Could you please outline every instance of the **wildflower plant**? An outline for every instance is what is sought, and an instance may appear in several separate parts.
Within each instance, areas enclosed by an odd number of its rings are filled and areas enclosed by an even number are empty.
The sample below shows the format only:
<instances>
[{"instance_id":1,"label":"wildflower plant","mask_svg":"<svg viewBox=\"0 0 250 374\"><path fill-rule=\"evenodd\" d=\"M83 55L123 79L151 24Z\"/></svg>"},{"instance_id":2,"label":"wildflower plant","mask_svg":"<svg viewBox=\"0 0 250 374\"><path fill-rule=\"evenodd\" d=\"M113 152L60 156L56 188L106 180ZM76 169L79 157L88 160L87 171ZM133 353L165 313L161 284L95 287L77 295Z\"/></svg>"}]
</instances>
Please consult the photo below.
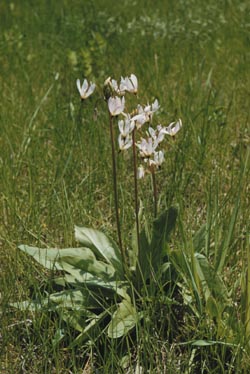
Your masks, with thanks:
<instances>
[{"instance_id":1,"label":"wildflower plant","mask_svg":"<svg viewBox=\"0 0 250 374\"><path fill-rule=\"evenodd\" d=\"M108 114L110 133L114 203L116 222L117 242L98 230L85 227L75 227L75 238L81 245L80 247L59 249L55 248L44 249L22 245L18 248L32 257L47 269L57 271L53 281L58 291L45 295L42 299L11 304L16 307L33 311L46 309L58 312L62 319L71 325L79 332L74 342L91 339L105 332L110 338L120 338L149 318L144 308L145 302L155 303L161 299L164 305L175 305L174 290L178 288L178 271L186 281L188 276L185 272L188 268L188 264L180 252L171 252L168 243L177 218L177 208L171 207L158 213L156 173L163 163L165 158L163 145L166 137L174 137L181 130L182 124L181 119L166 126L161 124L154 125L154 115L160 107L157 99L148 105L135 104L134 108L128 108L126 104L126 95L132 95L137 101L138 81L136 75L132 74L128 77L121 78L119 83L110 77L104 83L103 92ZM133 161L134 209L135 223L131 242L129 246L122 243L126 233L122 233L120 222L120 210L117 183L116 150L118 142L119 152L130 152ZM154 209L151 230L141 224L142 213L139 204L138 183L143 183L149 174L152 178ZM82 87L79 78L76 83L81 99L84 100L94 93L95 84L84 79ZM197 280L200 276L202 285L206 276L202 272L202 266L207 264L202 256L197 256L196 260L199 271L196 275ZM159 296L159 284L165 284L163 295Z\"/></svg>"}]
</instances>

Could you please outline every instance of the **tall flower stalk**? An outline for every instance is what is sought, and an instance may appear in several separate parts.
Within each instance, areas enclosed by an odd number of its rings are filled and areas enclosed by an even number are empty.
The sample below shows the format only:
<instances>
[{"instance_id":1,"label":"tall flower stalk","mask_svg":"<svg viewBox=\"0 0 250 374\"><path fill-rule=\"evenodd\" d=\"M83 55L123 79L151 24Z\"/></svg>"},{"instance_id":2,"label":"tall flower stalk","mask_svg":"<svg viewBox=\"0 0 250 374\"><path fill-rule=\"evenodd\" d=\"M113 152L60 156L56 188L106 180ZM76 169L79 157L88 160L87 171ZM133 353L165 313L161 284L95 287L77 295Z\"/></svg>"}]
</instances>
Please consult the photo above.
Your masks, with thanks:
<instances>
[{"instance_id":1,"label":"tall flower stalk","mask_svg":"<svg viewBox=\"0 0 250 374\"><path fill-rule=\"evenodd\" d=\"M157 216L157 190L156 177L154 168L152 168L152 173L151 171L152 179L153 191L154 207L154 218L158 217Z\"/></svg>"},{"instance_id":2,"label":"tall flower stalk","mask_svg":"<svg viewBox=\"0 0 250 374\"><path fill-rule=\"evenodd\" d=\"M112 157L113 185L114 197L115 207L116 221L118 240L120 249L123 261L124 270L125 270L126 264L126 256L122 242L119 213L118 198L117 177L116 159L115 154L115 144L114 140L113 121L113 117L111 113L109 111L110 136L111 140Z\"/></svg>"},{"instance_id":3,"label":"tall flower stalk","mask_svg":"<svg viewBox=\"0 0 250 374\"><path fill-rule=\"evenodd\" d=\"M138 252L140 249L140 233L139 208L138 179L144 178L145 174L151 174L153 195L153 210L155 219L157 216L157 193L156 172L161 166L164 160L164 152L158 149L159 144L164 140L165 135L175 137L176 133L181 129L182 123L180 119L176 122L173 122L168 126L157 125L156 128L151 126L154 114L160 107L157 98L152 104L148 104L144 106L138 104L136 108L130 112L125 107L125 94L128 93L136 95L138 91L138 81L136 75L132 74L128 77L121 77L120 83L110 77L105 80L103 89L104 97L108 108L112 158L113 191L114 195L115 214L118 240L123 266L124 273L128 275L129 266L127 254L122 241L120 216L119 211L117 176L116 154L115 139L116 135L114 129L115 119L119 128L118 143L120 151L126 151L132 147L134 188L134 206L136 230L137 244ZM79 79L76 83L81 98L84 102L95 90L95 84L84 79L82 86ZM140 140L136 140L136 136L137 130L141 130L140 132L141 136ZM141 165L137 165L138 155L141 161ZM119 115L124 118L118 119ZM147 122L149 126L145 127Z\"/></svg>"},{"instance_id":4,"label":"tall flower stalk","mask_svg":"<svg viewBox=\"0 0 250 374\"><path fill-rule=\"evenodd\" d=\"M134 128L134 129L132 132L132 138L133 156L133 160L134 178L134 182L135 202L135 208L136 228L137 242L138 252L140 249L140 238L139 219L139 211L138 196L138 192L137 173L137 158L136 147L135 136L136 128Z\"/></svg>"}]
</instances>

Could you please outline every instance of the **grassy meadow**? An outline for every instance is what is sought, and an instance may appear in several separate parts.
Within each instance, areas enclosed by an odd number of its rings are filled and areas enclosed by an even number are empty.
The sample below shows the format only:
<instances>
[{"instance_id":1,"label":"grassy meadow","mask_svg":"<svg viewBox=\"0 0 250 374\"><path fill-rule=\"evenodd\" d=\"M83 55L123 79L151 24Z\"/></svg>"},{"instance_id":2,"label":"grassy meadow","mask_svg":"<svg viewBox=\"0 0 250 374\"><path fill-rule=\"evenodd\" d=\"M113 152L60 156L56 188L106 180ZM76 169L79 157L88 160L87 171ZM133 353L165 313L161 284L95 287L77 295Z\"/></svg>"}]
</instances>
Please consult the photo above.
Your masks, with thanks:
<instances>
[{"instance_id":1,"label":"grassy meadow","mask_svg":"<svg viewBox=\"0 0 250 374\"><path fill-rule=\"evenodd\" d=\"M250 203L250 103L249 98L250 76L250 7L247 1L157 0L153 1L129 0L118 2L111 0L1 1L0 6L0 212L0 372L4 374L31 373L169 373L194 374L250 373L250 252L249 221ZM213 268L215 283L218 276L223 281L228 295L227 307L223 308L221 298L215 292L209 299L199 291L201 308L197 313L190 288L183 297L172 304L145 299L143 304L148 316L147 324L141 324L124 339L111 339L101 333L98 339L72 345L76 332L55 313L22 311L12 308L9 303L28 299L47 290L47 280L53 275L16 248L21 244L65 248L78 246L74 238L74 225L91 227L101 230L117 241L112 183L112 169L108 114L102 91L104 81L110 76L118 80L132 73L138 77L139 87L137 102L145 105L159 99L160 109L154 116L154 124L160 123L164 125L181 118L184 125L176 138L165 143L165 162L157 173L158 203L159 212L173 205L178 207L178 219L168 247L177 253L179 249L193 270L193 250L199 251ZM123 243L129 248L134 219L133 169L130 155L117 152L119 202ZM151 182L148 176L138 182L139 195L149 223L153 218L153 203ZM97 84L95 93L81 103L75 80L86 78ZM192 239L200 229L204 232L201 244ZM196 275L190 271L191 283L196 285ZM180 276L176 287L181 289L184 278Z\"/></svg>"}]
</instances>

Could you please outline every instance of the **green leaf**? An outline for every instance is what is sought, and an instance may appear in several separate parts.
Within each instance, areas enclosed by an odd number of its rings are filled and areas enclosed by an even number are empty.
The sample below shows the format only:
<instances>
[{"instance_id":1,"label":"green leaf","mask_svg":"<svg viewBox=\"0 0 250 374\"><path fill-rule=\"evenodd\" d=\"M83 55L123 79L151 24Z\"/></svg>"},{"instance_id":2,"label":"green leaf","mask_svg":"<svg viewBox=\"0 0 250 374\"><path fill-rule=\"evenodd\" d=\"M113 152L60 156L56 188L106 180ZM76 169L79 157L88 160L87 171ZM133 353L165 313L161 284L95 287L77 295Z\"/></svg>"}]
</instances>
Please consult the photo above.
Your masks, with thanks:
<instances>
[{"instance_id":1,"label":"green leaf","mask_svg":"<svg viewBox=\"0 0 250 374\"><path fill-rule=\"evenodd\" d=\"M237 197L233 211L228 227L228 231L227 234L224 234L224 240L220 249L217 254L216 259L216 266L215 266L218 273L221 273L228 255L228 251L230 246L230 244L232 241L234 231L240 206L240 193Z\"/></svg>"},{"instance_id":2,"label":"green leaf","mask_svg":"<svg viewBox=\"0 0 250 374\"><path fill-rule=\"evenodd\" d=\"M201 252L202 249L205 248L206 232L207 229L206 224L205 224L200 227L200 228L195 234L193 237L193 246L194 252Z\"/></svg>"},{"instance_id":3,"label":"green leaf","mask_svg":"<svg viewBox=\"0 0 250 374\"><path fill-rule=\"evenodd\" d=\"M209 346L217 344L219 342L214 341L204 340L197 340L191 343L193 344L190 345L195 346L201 347L205 346Z\"/></svg>"},{"instance_id":4,"label":"green leaf","mask_svg":"<svg viewBox=\"0 0 250 374\"><path fill-rule=\"evenodd\" d=\"M221 305L218 310L223 310L227 304L228 298L228 293L225 285L219 274L215 270L209 262L205 256L199 253L195 253L195 258L199 267L197 268L201 286L207 301L211 294Z\"/></svg>"},{"instance_id":5,"label":"green leaf","mask_svg":"<svg viewBox=\"0 0 250 374\"><path fill-rule=\"evenodd\" d=\"M231 347L235 347L238 345L236 344L229 343L222 341L205 340L199 339L201 340L189 341L177 344L180 346L190 345L195 346L201 347L205 346L209 346L217 344L223 345Z\"/></svg>"},{"instance_id":6,"label":"green leaf","mask_svg":"<svg viewBox=\"0 0 250 374\"><path fill-rule=\"evenodd\" d=\"M126 291L127 289L127 283L123 281L114 281L108 280L106 281L102 278L93 275L89 273L85 273L78 269L71 269L69 274L65 274L64 277L57 278L56 283L61 285L65 285L65 281L66 282L74 286L77 286L83 288L90 289L88 288L95 289L100 289L112 291L123 298L127 298L128 296Z\"/></svg>"},{"instance_id":7,"label":"green leaf","mask_svg":"<svg viewBox=\"0 0 250 374\"><path fill-rule=\"evenodd\" d=\"M218 306L216 300L210 295L208 299L207 300L206 305L206 309L211 318L213 318L220 319L221 315L219 309L218 311Z\"/></svg>"},{"instance_id":8,"label":"green leaf","mask_svg":"<svg viewBox=\"0 0 250 374\"><path fill-rule=\"evenodd\" d=\"M70 290L65 290L55 293L49 295L48 298L48 303L51 304L51 303L55 304L61 308L76 310L85 310L88 308L94 308L98 307L98 303L91 297L90 298L89 292L86 292L86 290L81 290L68 289Z\"/></svg>"},{"instance_id":9,"label":"green leaf","mask_svg":"<svg viewBox=\"0 0 250 374\"><path fill-rule=\"evenodd\" d=\"M169 241L170 237L170 235L175 226L178 213L178 211L176 207L170 207L169 209L164 212L154 221L153 225L153 229L152 244L162 244L166 241Z\"/></svg>"},{"instance_id":10,"label":"green leaf","mask_svg":"<svg viewBox=\"0 0 250 374\"><path fill-rule=\"evenodd\" d=\"M21 245L19 248L24 252L30 255L38 262L46 268L50 269L62 270L66 271L70 273L76 269L82 270L82 272L88 272L94 275L96 275L106 280L114 279L115 270L112 265L106 263L101 261L97 260L94 254L91 249L87 248L70 248L62 249L54 248L44 249L40 248Z\"/></svg>"},{"instance_id":11,"label":"green leaf","mask_svg":"<svg viewBox=\"0 0 250 374\"><path fill-rule=\"evenodd\" d=\"M123 336L127 334L136 324L138 320L138 317L136 311L134 307L131 303L130 300L123 300L122 302L118 304L118 308L117 310L113 315L108 328L108 336L112 338L118 338Z\"/></svg>"},{"instance_id":12,"label":"green leaf","mask_svg":"<svg viewBox=\"0 0 250 374\"><path fill-rule=\"evenodd\" d=\"M143 230L140 234L140 249L138 252L138 262L136 272L137 276L142 275L145 281L145 279L147 279L150 273L150 267L149 262L151 257L150 254L150 248L151 250L150 244L148 240L147 235L145 230Z\"/></svg>"},{"instance_id":13,"label":"green leaf","mask_svg":"<svg viewBox=\"0 0 250 374\"><path fill-rule=\"evenodd\" d=\"M59 254L59 250L55 248L51 249L45 249L47 248L41 249L41 248L24 245L20 245L18 248L25 253L30 255L31 256L39 263L46 268L50 270L54 269L57 270L63 270L61 266L55 262L58 258Z\"/></svg>"},{"instance_id":14,"label":"green leaf","mask_svg":"<svg viewBox=\"0 0 250 374\"><path fill-rule=\"evenodd\" d=\"M54 338L52 340L52 345L54 348L58 346L58 344L62 341L65 336L64 331L62 329L58 328L57 329L55 333Z\"/></svg>"},{"instance_id":15,"label":"green leaf","mask_svg":"<svg viewBox=\"0 0 250 374\"><path fill-rule=\"evenodd\" d=\"M75 226L75 236L76 240L83 244L88 248L92 249L96 254L101 256L109 263L113 265L118 275L122 278L124 277L122 262L121 254L116 244L103 233L97 230L89 228Z\"/></svg>"},{"instance_id":16,"label":"green leaf","mask_svg":"<svg viewBox=\"0 0 250 374\"><path fill-rule=\"evenodd\" d=\"M65 322L76 330L80 332L82 332L84 329L86 325L86 320L96 314L85 310L84 311L78 310L61 309L57 312L59 312L61 317Z\"/></svg>"},{"instance_id":17,"label":"green leaf","mask_svg":"<svg viewBox=\"0 0 250 374\"><path fill-rule=\"evenodd\" d=\"M178 212L176 207L171 207L161 214L153 223L152 238L150 243L148 243L148 239L145 231L142 231L140 238L139 265L142 273L145 279L149 277L152 271L156 273L158 272L162 264L161 263L166 247L166 243L169 241L170 235L175 226Z\"/></svg>"},{"instance_id":18,"label":"green leaf","mask_svg":"<svg viewBox=\"0 0 250 374\"><path fill-rule=\"evenodd\" d=\"M196 340L191 343L192 346L201 346L199 347L205 346L209 346L217 344L223 345L231 347L236 347L237 345L238 344L234 344L222 341L203 340Z\"/></svg>"},{"instance_id":19,"label":"green leaf","mask_svg":"<svg viewBox=\"0 0 250 374\"><path fill-rule=\"evenodd\" d=\"M9 305L13 307L22 311L26 311L28 310L32 312L40 311L44 309L48 304L47 300L45 301L46 300L38 301L40 300L34 301L30 300L26 300L24 301L9 303Z\"/></svg>"},{"instance_id":20,"label":"green leaf","mask_svg":"<svg viewBox=\"0 0 250 374\"><path fill-rule=\"evenodd\" d=\"M175 226L177 218L178 212L177 208L171 207L164 212L154 221L153 226L153 232L152 239L150 244L150 248L152 263L154 270L158 269L160 261L164 254L163 251L165 248L165 244L169 241L171 233Z\"/></svg>"},{"instance_id":21,"label":"green leaf","mask_svg":"<svg viewBox=\"0 0 250 374\"><path fill-rule=\"evenodd\" d=\"M74 339L70 345L71 348L77 345L79 348L79 345L83 343L84 341L89 340L89 339L91 335L91 340L96 340L103 332L100 327L100 323L111 313L111 310L107 309L105 309L101 314L95 315L94 313L90 316L86 322L84 329L82 329L81 333Z\"/></svg>"},{"instance_id":22,"label":"green leaf","mask_svg":"<svg viewBox=\"0 0 250 374\"><path fill-rule=\"evenodd\" d=\"M87 290L82 290L68 289L70 290L65 290L58 292L50 294L46 297L45 297L40 300L36 300L34 301L28 300L20 302L11 303L9 304L17 309L35 311L44 309L49 310L55 310L59 308L65 309L86 311L89 308L95 308L99 307L99 305Z\"/></svg>"},{"instance_id":23,"label":"green leaf","mask_svg":"<svg viewBox=\"0 0 250 374\"><path fill-rule=\"evenodd\" d=\"M182 278L181 287L185 288L186 286L196 301L196 307L198 312L198 316L202 314L202 299L198 288L196 283L195 274L191 266L190 260L188 258L184 250L178 248L174 250L169 250L168 253L170 264L171 262L176 270L177 276Z\"/></svg>"}]
</instances>

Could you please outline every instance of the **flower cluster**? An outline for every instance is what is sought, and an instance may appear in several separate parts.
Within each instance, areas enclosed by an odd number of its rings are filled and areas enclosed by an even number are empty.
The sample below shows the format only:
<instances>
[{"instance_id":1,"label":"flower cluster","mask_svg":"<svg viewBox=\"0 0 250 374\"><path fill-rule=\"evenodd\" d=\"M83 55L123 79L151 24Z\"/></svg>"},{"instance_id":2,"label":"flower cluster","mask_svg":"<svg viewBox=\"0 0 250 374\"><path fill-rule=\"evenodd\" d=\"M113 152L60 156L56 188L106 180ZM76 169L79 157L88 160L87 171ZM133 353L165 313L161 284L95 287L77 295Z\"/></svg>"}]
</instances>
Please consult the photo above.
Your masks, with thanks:
<instances>
[{"instance_id":1,"label":"flower cluster","mask_svg":"<svg viewBox=\"0 0 250 374\"><path fill-rule=\"evenodd\" d=\"M120 150L125 150L131 147L132 145L132 137L131 135L135 127L135 122L131 120L129 113L128 115L125 115L125 119L123 121L123 119L118 121L118 126L120 134L119 134L118 138L118 142Z\"/></svg>"},{"instance_id":2,"label":"flower cluster","mask_svg":"<svg viewBox=\"0 0 250 374\"><path fill-rule=\"evenodd\" d=\"M138 82L137 77L133 74L131 74L130 77L124 77L126 78L121 77L119 86L117 81L109 77L105 82L105 84L110 86L111 90L117 95L121 95L121 96L125 95L126 92L137 94L138 88Z\"/></svg>"},{"instance_id":3,"label":"flower cluster","mask_svg":"<svg viewBox=\"0 0 250 374\"><path fill-rule=\"evenodd\" d=\"M151 172L160 167L164 160L164 152L158 149L159 144L164 140L165 135L175 136L182 127L182 122L180 118L177 122L172 122L167 126L157 125L155 129L152 126L153 115L160 107L157 98L152 104L148 104L144 106L138 104L135 110L131 113L125 112L125 96L126 92L130 93L137 94L138 90L138 79L133 73L129 77L121 78L119 83L110 77L105 80L104 87L104 95L107 102L108 108L111 118L121 115L124 117L118 120L118 128L119 132L118 139L118 144L121 151L126 150L133 146L133 138L134 140L134 145L139 151L139 157L144 163L138 167L138 178L143 178L146 172ZM77 83L77 87L83 100L92 94L95 88L95 84L84 79L82 87L78 78ZM142 127L145 123L149 123L149 127L146 131L146 138L142 137L137 142L133 136L133 132L141 131Z\"/></svg>"},{"instance_id":4,"label":"flower cluster","mask_svg":"<svg viewBox=\"0 0 250 374\"><path fill-rule=\"evenodd\" d=\"M180 118L177 122L172 122L169 126L165 127L158 125L155 130L151 127L148 128L147 135L147 139L143 138L138 142L136 144L139 150L140 157L144 162L147 167L147 169L142 165L139 166L138 171L138 178L144 177L146 171L153 172L155 168L159 168L164 160L164 152L160 150L161 151L156 150L158 146L164 139L165 135L173 136L182 128L182 122Z\"/></svg>"},{"instance_id":5,"label":"flower cluster","mask_svg":"<svg viewBox=\"0 0 250 374\"><path fill-rule=\"evenodd\" d=\"M151 121L153 116L153 112L154 113L160 108L157 98L152 104L152 105L147 104L144 108L139 104L138 103L137 109L137 113L133 118L133 119L136 123L136 128L139 129L141 128L143 124Z\"/></svg>"}]
</instances>

